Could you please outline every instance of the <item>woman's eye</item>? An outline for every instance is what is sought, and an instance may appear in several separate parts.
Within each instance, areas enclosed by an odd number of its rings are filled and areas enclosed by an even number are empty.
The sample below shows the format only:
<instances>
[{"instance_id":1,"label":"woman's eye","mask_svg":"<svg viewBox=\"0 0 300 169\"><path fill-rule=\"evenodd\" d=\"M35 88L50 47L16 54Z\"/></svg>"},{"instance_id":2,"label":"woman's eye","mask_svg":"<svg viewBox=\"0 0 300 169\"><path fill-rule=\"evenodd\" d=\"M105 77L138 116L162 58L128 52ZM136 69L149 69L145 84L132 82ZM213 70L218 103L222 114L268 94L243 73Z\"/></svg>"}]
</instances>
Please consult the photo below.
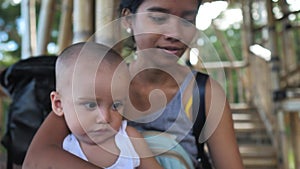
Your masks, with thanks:
<instances>
[{"instance_id":1,"label":"woman's eye","mask_svg":"<svg viewBox=\"0 0 300 169\"><path fill-rule=\"evenodd\" d=\"M85 108L90 109L88 110L93 110L97 107L97 103L95 102L86 102L88 103L84 103Z\"/></svg>"},{"instance_id":2,"label":"woman's eye","mask_svg":"<svg viewBox=\"0 0 300 169\"><path fill-rule=\"evenodd\" d=\"M186 26L194 26L195 20L192 20L182 19L182 23Z\"/></svg>"},{"instance_id":3,"label":"woman's eye","mask_svg":"<svg viewBox=\"0 0 300 169\"><path fill-rule=\"evenodd\" d=\"M164 17L151 17L151 19L155 22L160 24L164 23L167 19Z\"/></svg>"},{"instance_id":4,"label":"woman's eye","mask_svg":"<svg viewBox=\"0 0 300 169\"><path fill-rule=\"evenodd\" d=\"M166 22L167 22L168 18L169 18L167 14L152 14L154 15L150 15L151 20L158 24L162 24Z\"/></svg>"},{"instance_id":5,"label":"woman's eye","mask_svg":"<svg viewBox=\"0 0 300 169\"><path fill-rule=\"evenodd\" d=\"M118 101L115 101L112 106L112 109L115 111L119 111L123 105L122 102Z\"/></svg>"}]
</instances>

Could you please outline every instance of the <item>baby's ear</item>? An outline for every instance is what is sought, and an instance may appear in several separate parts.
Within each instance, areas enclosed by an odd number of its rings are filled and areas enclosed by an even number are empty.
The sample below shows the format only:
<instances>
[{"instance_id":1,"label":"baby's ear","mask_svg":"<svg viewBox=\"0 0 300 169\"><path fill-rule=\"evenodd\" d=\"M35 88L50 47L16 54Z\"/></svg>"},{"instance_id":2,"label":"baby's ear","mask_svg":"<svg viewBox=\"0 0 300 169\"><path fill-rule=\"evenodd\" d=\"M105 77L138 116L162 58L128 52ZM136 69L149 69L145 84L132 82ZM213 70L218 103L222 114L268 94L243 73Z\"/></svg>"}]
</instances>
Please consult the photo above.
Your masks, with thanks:
<instances>
[{"instance_id":1,"label":"baby's ear","mask_svg":"<svg viewBox=\"0 0 300 169\"><path fill-rule=\"evenodd\" d=\"M61 102L61 98L58 92L53 91L53 92L50 93L50 97L52 106L52 109L55 114L59 116L62 116L64 114L63 111L62 105Z\"/></svg>"}]
</instances>

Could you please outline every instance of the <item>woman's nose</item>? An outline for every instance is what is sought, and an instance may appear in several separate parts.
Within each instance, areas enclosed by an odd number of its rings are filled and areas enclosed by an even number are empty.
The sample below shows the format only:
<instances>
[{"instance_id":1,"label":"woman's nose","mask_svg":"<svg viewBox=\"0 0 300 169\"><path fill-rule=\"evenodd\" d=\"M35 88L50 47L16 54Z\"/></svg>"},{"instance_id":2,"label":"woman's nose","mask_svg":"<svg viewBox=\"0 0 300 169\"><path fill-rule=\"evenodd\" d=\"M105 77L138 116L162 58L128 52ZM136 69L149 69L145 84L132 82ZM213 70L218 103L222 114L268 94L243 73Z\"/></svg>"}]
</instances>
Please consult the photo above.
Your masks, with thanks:
<instances>
[{"instance_id":1,"label":"woman's nose","mask_svg":"<svg viewBox=\"0 0 300 169\"><path fill-rule=\"evenodd\" d=\"M169 25L167 27L165 32L164 33L165 39L173 42L178 41L180 41L181 40L183 35L184 35L183 28L181 27L183 27L180 22L181 22L179 18L173 16L171 20Z\"/></svg>"}]
</instances>

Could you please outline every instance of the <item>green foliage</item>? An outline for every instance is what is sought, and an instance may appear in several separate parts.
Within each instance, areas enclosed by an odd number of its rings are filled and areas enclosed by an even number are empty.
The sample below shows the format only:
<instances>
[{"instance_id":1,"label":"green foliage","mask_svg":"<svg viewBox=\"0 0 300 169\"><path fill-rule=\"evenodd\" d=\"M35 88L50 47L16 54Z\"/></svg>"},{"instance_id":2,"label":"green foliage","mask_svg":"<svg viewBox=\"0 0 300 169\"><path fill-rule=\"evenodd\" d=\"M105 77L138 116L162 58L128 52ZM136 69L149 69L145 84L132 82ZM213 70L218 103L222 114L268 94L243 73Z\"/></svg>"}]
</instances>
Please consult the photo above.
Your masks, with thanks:
<instances>
[{"instance_id":1,"label":"green foliage","mask_svg":"<svg viewBox=\"0 0 300 169\"><path fill-rule=\"evenodd\" d=\"M223 34L227 41L229 46L232 50L237 60L242 60L242 52L241 50L242 46L241 33L240 29L237 29L232 27L226 30L220 30ZM207 36L211 41L219 56L222 61L228 61L225 50L222 45L220 39L217 38L214 29L211 27L210 27L204 31Z\"/></svg>"},{"instance_id":2,"label":"green foliage","mask_svg":"<svg viewBox=\"0 0 300 169\"><path fill-rule=\"evenodd\" d=\"M20 4L16 5L11 2L13 1L7 0L0 0L0 46L1 44L0 51L0 67L5 67L10 65L14 63L18 60L20 59L21 52L20 47L21 41L21 37L19 33L18 26L20 22Z\"/></svg>"},{"instance_id":3,"label":"green foliage","mask_svg":"<svg viewBox=\"0 0 300 169\"><path fill-rule=\"evenodd\" d=\"M21 25L21 4L14 4L12 0L0 0L0 68L9 66L17 61L21 59L21 29L25 27ZM57 42L59 23L60 16L60 12L56 12L56 8L60 7L60 2L57 6L55 3L54 11L52 33L51 31L50 42ZM38 26L41 1L36 1L36 16L37 26ZM23 23L26 24L28 23Z\"/></svg>"},{"instance_id":4,"label":"green foliage","mask_svg":"<svg viewBox=\"0 0 300 169\"><path fill-rule=\"evenodd\" d=\"M6 23L14 22L17 18L18 17L20 16L20 4L14 4L9 0L0 0L1 8L0 13L1 18L5 20L6 21L8 22Z\"/></svg>"}]
</instances>

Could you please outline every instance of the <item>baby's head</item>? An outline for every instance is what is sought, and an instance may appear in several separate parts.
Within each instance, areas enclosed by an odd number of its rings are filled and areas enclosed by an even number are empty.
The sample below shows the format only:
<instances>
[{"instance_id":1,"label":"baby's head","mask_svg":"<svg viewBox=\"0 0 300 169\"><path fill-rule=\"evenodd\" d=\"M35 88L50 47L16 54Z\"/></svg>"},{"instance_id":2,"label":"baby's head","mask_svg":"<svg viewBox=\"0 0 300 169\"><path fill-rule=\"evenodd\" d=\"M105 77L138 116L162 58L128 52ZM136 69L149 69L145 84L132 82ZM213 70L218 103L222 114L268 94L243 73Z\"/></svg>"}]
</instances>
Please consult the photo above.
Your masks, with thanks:
<instances>
[{"instance_id":1,"label":"baby's head","mask_svg":"<svg viewBox=\"0 0 300 169\"><path fill-rule=\"evenodd\" d=\"M112 49L104 45L92 42L82 42L80 43L74 44L68 47L64 50L62 52L59 56L56 62L56 90L59 91L62 89L65 90L65 87L72 85L74 79L69 79L75 77L82 78L90 72L89 77L95 75L102 65L103 66L111 65L118 66L122 61L123 63L123 58L117 53ZM83 77L79 76L83 74Z\"/></svg>"},{"instance_id":2,"label":"baby's head","mask_svg":"<svg viewBox=\"0 0 300 169\"><path fill-rule=\"evenodd\" d=\"M129 77L129 73L126 65L121 56L110 48L96 43L88 42L75 44L64 50L58 57L56 65L56 92L51 92L52 107L54 112L60 116L64 115L69 128L78 139L88 142L100 143L105 141L101 139L112 137L119 128L123 117L124 105L128 95ZM95 135L95 133L102 133L100 137Z\"/></svg>"}]
</instances>

